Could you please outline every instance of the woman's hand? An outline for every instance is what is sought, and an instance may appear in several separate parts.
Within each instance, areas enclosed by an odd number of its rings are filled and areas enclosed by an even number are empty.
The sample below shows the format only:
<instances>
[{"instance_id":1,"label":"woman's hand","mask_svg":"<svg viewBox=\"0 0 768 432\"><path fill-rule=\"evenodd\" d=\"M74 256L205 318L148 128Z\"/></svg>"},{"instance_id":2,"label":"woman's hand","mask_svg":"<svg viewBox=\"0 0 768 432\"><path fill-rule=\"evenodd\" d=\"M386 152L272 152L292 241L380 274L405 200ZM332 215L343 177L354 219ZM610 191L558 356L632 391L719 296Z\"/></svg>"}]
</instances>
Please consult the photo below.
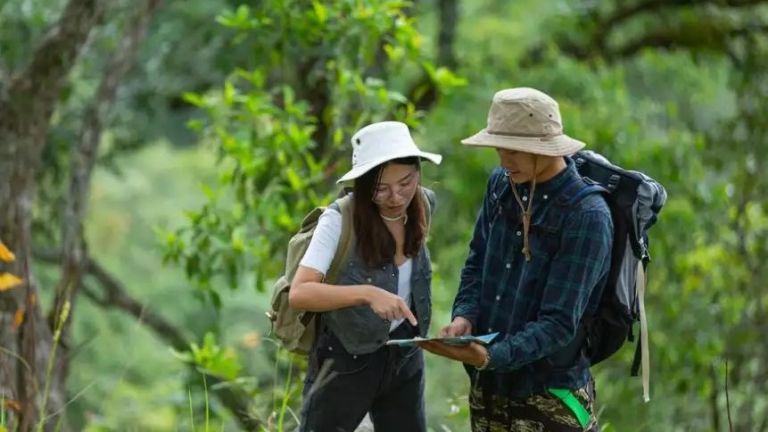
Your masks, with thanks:
<instances>
[{"instance_id":1,"label":"woman's hand","mask_svg":"<svg viewBox=\"0 0 768 432\"><path fill-rule=\"evenodd\" d=\"M406 303L401 297L378 287L372 285L368 285L366 298L367 302L374 312L384 320L393 321L404 318L408 320L413 326L417 326L417 320Z\"/></svg>"}]
</instances>

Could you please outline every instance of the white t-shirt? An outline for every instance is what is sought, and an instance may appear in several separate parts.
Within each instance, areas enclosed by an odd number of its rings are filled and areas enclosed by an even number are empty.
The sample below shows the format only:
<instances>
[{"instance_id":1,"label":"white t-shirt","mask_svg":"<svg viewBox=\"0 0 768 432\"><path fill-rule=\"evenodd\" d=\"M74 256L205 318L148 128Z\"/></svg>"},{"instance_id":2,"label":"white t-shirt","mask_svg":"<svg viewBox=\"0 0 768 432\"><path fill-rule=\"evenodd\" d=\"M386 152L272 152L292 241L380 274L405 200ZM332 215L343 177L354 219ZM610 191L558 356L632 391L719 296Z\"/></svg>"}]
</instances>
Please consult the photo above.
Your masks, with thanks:
<instances>
[{"instance_id":1,"label":"white t-shirt","mask_svg":"<svg viewBox=\"0 0 768 432\"><path fill-rule=\"evenodd\" d=\"M342 228L342 217L339 212L331 208L327 208L320 217L307 250L300 263L301 266L311 268L325 275L330 267L340 240ZM406 304L410 305L411 289L412 259L408 258L402 265L398 266L398 295L405 300ZM401 319L391 322L390 332L405 320Z\"/></svg>"}]
</instances>

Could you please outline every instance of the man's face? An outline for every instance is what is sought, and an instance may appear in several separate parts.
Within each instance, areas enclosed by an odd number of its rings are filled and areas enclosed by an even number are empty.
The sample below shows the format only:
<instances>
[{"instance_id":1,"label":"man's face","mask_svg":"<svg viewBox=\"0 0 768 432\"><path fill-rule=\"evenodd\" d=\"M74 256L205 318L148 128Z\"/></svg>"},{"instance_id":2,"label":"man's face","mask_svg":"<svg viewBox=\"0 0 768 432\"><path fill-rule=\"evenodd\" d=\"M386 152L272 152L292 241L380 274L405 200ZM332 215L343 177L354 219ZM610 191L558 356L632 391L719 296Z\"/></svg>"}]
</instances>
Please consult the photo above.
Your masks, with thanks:
<instances>
[{"instance_id":1,"label":"man's face","mask_svg":"<svg viewBox=\"0 0 768 432\"><path fill-rule=\"evenodd\" d=\"M513 182L521 184L531 181L544 167L541 163L533 164L536 160L536 155L517 151L497 148L496 150L500 160L500 164L508 173Z\"/></svg>"}]
</instances>

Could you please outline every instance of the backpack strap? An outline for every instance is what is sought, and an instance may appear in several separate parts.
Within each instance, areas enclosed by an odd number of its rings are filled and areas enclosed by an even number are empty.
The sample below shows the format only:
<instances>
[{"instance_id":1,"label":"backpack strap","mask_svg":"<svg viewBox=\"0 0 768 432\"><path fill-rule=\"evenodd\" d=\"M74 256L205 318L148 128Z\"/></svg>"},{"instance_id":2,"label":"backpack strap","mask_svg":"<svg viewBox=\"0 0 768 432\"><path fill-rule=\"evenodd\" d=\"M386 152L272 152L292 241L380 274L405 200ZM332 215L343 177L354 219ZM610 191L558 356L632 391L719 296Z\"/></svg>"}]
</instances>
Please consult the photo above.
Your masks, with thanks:
<instances>
[{"instance_id":1,"label":"backpack strap","mask_svg":"<svg viewBox=\"0 0 768 432\"><path fill-rule=\"evenodd\" d=\"M647 319L644 302L646 283L645 261L639 260L637 268L637 281L636 279L639 312L640 330L640 339L638 343L632 368L632 375L636 377L637 373L638 363L641 365L643 393L643 398L644 402L649 402L650 398L649 394L650 372L649 348Z\"/></svg>"},{"instance_id":2,"label":"backpack strap","mask_svg":"<svg viewBox=\"0 0 768 432\"><path fill-rule=\"evenodd\" d=\"M431 224L432 213L434 210L434 205L433 200L435 200L434 192L430 190L420 186L420 190L422 195L422 202L423 202L426 221L426 232L430 232Z\"/></svg>"},{"instance_id":3,"label":"backpack strap","mask_svg":"<svg viewBox=\"0 0 768 432\"><path fill-rule=\"evenodd\" d=\"M591 194L596 193L608 194L609 192L606 188L598 184L591 183L587 182L585 186L582 187L572 195L569 198L568 205L572 206L576 204L581 200L587 196Z\"/></svg>"},{"instance_id":4,"label":"backpack strap","mask_svg":"<svg viewBox=\"0 0 768 432\"><path fill-rule=\"evenodd\" d=\"M347 195L333 202L330 207L340 212L342 217L342 228L338 246L335 254L325 278L324 281L329 281L335 283L342 266L347 260L349 253L353 235L353 204L351 195Z\"/></svg>"}]
</instances>

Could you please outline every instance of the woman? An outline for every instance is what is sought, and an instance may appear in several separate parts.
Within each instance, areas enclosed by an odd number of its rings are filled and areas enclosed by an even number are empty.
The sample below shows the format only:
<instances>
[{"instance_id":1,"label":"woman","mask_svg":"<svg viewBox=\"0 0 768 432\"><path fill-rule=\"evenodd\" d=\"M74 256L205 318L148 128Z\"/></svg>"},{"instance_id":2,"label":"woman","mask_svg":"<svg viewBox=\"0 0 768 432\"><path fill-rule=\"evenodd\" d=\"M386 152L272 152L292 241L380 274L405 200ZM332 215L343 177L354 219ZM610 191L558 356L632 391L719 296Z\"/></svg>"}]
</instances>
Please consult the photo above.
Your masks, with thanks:
<instances>
[{"instance_id":1,"label":"woman","mask_svg":"<svg viewBox=\"0 0 768 432\"><path fill-rule=\"evenodd\" d=\"M419 151L406 125L399 122L380 122L364 127L353 136L353 168L338 181L355 181L351 198L353 226L349 251L334 284L322 282L337 250L342 228L342 218L338 205L329 207L321 216L307 251L292 282L289 296L290 306L296 309L320 312L317 339L310 355L302 412L301 431L353 431L368 411L376 431L426 431L424 408L424 365L421 351L414 347L385 346L386 340L426 336L431 312L431 266L425 242L430 211L434 206L434 193L420 186L420 160L424 159L440 164L441 155Z\"/></svg>"}]
</instances>

